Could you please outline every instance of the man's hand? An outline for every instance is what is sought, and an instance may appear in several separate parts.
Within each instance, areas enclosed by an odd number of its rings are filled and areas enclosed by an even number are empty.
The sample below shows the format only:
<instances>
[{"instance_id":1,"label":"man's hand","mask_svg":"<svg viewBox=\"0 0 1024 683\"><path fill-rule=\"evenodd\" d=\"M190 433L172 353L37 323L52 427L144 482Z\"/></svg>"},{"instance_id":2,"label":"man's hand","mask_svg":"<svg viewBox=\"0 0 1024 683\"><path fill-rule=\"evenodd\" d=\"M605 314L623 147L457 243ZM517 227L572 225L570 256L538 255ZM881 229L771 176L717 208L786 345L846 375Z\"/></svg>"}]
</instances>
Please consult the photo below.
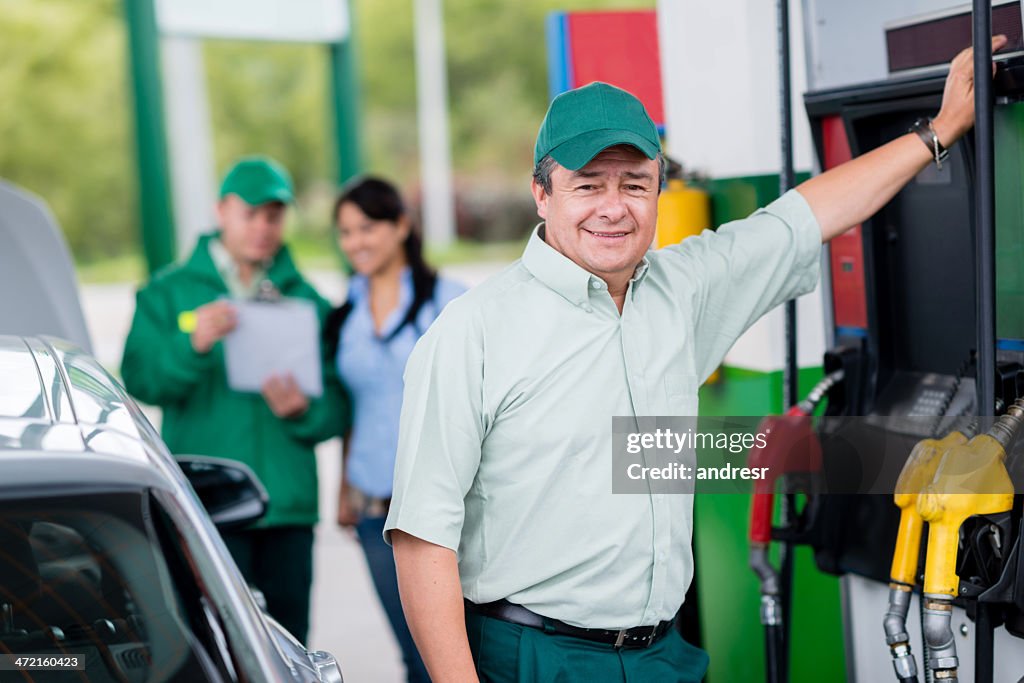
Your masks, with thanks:
<instances>
[{"instance_id":1,"label":"man's hand","mask_svg":"<svg viewBox=\"0 0 1024 683\"><path fill-rule=\"evenodd\" d=\"M196 352L202 354L208 353L215 343L234 330L237 324L237 314L230 302L221 300L209 303L200 307L195 311L196 319L195 329L190 336L191 345Z\"/></svg>"},{"instance_id":2,"label":"man's hand","mask_svg":"<svg viewBox=\"0 0 1024 683\"><path fill-rule=\"evenodd\" d=\"M309 406L309 399L304 395L291 375L281 376L274 375L268 378L262 386L262 394L274 415L280 418L296 418L305 413Z\"/></svg>"},{"instance_id":3,"label":"man's hand","mask_svg":"<svg viewBox=\"0 0 1024 683\"><path fill-rule=\"evenodd\" d=\"M932 151L912 132L810 179L795 188L807 201L820 226L823 243L871 217L893 198L900 190L934 159ZM941 109L931 124L942 145L949 147L974 125L973 50L969 48L959 54L951 63L945 87ZM993 50L1006 45L1006 37L999 35L992 38Z\"/></svg>"},{"instance_id":4,"label":"man's hand","mask_svg":"<svg viewBox=\"0 0 1024 683\"><path fill-rule=\"evenodd\" d=\"M966 48L952 60L946 81L940 111L933 121L933 128L942 145L948 148L973 126L975 117L974 88L974 71L973 48ZM1006 45L1008 39L1004 34L992 37L992 48L993 54ZM993 76L995 72L995 63L992 67Z\"/></svg>"}]
</instances>

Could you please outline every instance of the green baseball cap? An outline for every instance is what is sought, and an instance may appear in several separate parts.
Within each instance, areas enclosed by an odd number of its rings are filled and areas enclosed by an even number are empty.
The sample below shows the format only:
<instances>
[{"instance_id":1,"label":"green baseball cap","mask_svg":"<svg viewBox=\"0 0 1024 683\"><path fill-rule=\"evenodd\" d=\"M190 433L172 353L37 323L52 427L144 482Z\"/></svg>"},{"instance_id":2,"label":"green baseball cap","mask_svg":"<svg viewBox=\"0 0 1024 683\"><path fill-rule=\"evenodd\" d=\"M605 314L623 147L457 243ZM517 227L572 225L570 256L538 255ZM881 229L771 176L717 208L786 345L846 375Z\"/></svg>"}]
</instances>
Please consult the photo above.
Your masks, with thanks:
<instances>
[{"instance_id":1,"label":"green baseball cap","mask_svg":"<svg viewBox=\"0 0 1024 683\"><path fill-rule=\"evenodd\" d=\"M562 93L552 101L538 133L534 154L535 165L546 155L552 156L559 164L570 170L579 170L605 148L626 143L636 148L650 159L655 159L660 149L660 141L656 127L639 99L626 91L602 82L594 82L585 86Z\"/></svg>"},{"instance_id":2,"label":"green baseball cap","mask_svg":"<svg viewBox=\"0 0 1024 683\"><path fill-rule=\"evenodd\" d=\"M295 199L291 179L286 169L271 158L262 156L251 156L239 159L225 175L220 190L221 199L230 194L235 194L248 204L255 206L275 202L290 203Z\"/></svg>"}]
</instances>

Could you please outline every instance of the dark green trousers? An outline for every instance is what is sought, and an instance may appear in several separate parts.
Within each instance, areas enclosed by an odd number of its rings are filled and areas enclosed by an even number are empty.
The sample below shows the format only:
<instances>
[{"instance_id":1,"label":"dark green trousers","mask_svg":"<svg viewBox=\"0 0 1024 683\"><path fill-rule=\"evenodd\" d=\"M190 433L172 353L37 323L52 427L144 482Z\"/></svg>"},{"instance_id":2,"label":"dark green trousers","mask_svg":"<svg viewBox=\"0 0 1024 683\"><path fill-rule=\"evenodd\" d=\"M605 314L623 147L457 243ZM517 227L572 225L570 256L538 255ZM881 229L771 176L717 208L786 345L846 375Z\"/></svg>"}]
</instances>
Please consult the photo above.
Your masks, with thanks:
<instances>
[{"instance_id":1,"label":"dark green trousers","mask_svg":"<svg viewBox=\"0 0 1024 683\"><path fill-rule=\"evenodd\" d=\"M251 529L222 533L223 539L246 580L264 594L268 612L302 643L306 643L309 629L310 596L313 574L313 543L314 535L312 527L292 526Z\"/></svg>"},{"instance_id":2,"label":"dark green trousers","mask_svg":"<svg viewBox=\"0 0 1024 683\"><path fill-rule=\"evenodd\" d=\"M647 649L615 649L610 646L568 636L548 633L468 612L466 616L468 638L481 683L697 683L703 679L708 665L708 656L706 652L685 642L675 629Z\"/></svg>"}]
</instances>

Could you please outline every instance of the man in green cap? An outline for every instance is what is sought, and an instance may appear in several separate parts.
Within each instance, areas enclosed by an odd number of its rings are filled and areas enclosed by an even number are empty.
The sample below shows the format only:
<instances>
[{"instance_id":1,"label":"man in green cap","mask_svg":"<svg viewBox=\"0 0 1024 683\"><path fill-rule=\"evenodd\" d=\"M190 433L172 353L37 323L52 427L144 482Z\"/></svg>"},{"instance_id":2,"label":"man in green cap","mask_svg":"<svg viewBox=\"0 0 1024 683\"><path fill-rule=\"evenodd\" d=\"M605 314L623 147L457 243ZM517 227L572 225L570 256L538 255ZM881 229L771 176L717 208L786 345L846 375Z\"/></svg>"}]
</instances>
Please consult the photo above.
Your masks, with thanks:
<instances>
[{"instance_id":1,"label":"man in green cap","mask_svg":"<svg viewBox=\"0 0 1024 683\"><path fill-rule=\"evenodd\" d=\"M657 251L651 251L664 164L656 128L633 95L599 82L560 95L551 104L537 137L532 193L541 219L520 261L448 305L417 345L407 364L393 497L384 533L393 543L403 604L412 633L434 683L485 681L583 681L587 683L702 680L709 660L705 652L684 642L672 625L693 576L691 494L612 494L611 452L613 416L697 415L697 390L743 331L778 303L813 290L818 280L821 244L871 216L973 125L972 61L967 50L952 63L940 112L927 126L808 181L750 217Z\"/></svg>"},{"instance_id":2,"label":"man in green cap","mask_svg":"<svg viewBox=\"0 0 1024 683\"><path fill-rule=\"evenodd\" d=\"M221 340L237 326L233 300L282 296L304 299L315 303L322 324L330 306L301 276L282 241L285 213L294 196L288 172L272 159L249 156L238 161L224 177L216 210L220 229L202 236L188 261L161 269L137 295L137 306L123 356L122 373L126 388L141 401L163 408L162 435L173 454L206 455L238 460L250 465L267 489L270 500L267 515L251 529L223 534L226 542L245 577L265 595L269 612L303 643L307 637L312 573L313 526L318 519L315 444L342 432L348 407L330 362L323 362L324 392L319 398L306 397L291 376L273 376L264 383L260 394L235 391L229 388Z\"/></svg>"}]
</instances>

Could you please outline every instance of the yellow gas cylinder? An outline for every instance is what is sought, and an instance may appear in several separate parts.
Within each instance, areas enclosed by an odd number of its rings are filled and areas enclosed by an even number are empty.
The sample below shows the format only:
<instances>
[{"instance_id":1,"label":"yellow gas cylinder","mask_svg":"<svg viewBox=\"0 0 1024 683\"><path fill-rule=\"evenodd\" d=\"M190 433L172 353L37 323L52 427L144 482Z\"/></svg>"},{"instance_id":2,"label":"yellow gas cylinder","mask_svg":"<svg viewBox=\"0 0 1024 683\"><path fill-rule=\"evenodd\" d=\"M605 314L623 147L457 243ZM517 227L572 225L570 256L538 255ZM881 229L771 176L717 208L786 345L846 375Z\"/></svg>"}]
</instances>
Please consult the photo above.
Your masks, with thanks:
<instances>
[{"instance_id":1,"label":"yellow gas cylinder","mask_svg":"<svg viewBox=\"0 0 1024 683\"><path fill-rule=\"evenodd\" d=\"M681 179L672 178L668 181L667 186L660 194L658 204L658 216L656 228L656 248L678 243L687 237L699 234L703 230L711 227L710 206L710 198L705 191L689 186Z\"/></svg>"},{"instance_id":2,"label":"yellow gas cylinder","mask_svg":"<svg viewBox=\"0 0 1024 683\"><path fill-rule=\"evenodd\" d=\"M657 249L680 242L688 237L697 235L703 230L711 227L711 213L710 198L707 192L687 185L684 180L677 178L670 178L659 196L655 243ZM720 368L715 370L705 383L714 384L720 380L721 373Z\"/></svg>"}]
</instances>

